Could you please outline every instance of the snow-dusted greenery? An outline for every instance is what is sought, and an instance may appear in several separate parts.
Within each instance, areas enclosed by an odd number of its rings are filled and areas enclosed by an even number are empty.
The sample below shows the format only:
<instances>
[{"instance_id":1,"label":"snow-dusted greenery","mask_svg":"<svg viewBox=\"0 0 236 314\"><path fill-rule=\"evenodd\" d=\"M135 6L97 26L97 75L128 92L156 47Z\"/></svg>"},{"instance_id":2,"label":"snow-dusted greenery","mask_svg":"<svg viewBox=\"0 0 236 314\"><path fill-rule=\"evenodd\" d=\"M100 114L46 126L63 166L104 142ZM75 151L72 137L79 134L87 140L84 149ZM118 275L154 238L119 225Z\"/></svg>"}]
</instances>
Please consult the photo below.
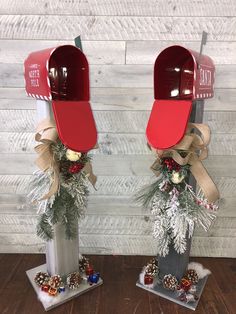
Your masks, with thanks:
<instances>
[{"instance_id":1,"label":"snow-dusted greenery","mask_svg":"<svg viewBox=\"0 0 236 314\"><path fill-rule=\"evenodd\" d=\"M136 197L136 200L145 208L150 208L152 216L153 226L153 235L156 240L158 252L159 255L166 256L169 252L169 246L173 245L175 249L179 254L183 254L185 252L187 244L187 239L192 237L195 226L200 225L206 231L207 231L215 217L213 210L217 210L217 206L212 204L208 204L206 200L197 196L192 189L192 187L183 180L177 184L174 184L171 180L170 171L166 171L165 167L160 167L160 175L155 182L141 190ZM184 168L186 172L185 177L189 174L188 168Z\"/></svg>"},{"instance_id":2,"label":"snow-dusted greenery","mask_svg":"<svg viewBox=\"0 0 236 314\"><path fill-rule=\"evenodd\" d=\"M87 201L89 192L87 184L87 176L83 171L83 170L78 173L69 173L68 168L73 162L66 160L66 147L60 142L59 142L53 146L54 156L58 162L60 167L60 184L59 189L56 194L45 200L41 200L45 194L47 194L51 186L52 174L51 170L46 172L38 171L34 173L31 185L31 191L28 195L30 202L37 204L39 216L37 227L37 235L47 241L53 239L53 225L60 222L65 226L65 234L67 239L72 239L77 236L78 223L78 219L84 216L85 210L87 206ZM91 159L85 154L83 154L80 161L83 165L84 164Z\"/></svg>"}]
</instances>

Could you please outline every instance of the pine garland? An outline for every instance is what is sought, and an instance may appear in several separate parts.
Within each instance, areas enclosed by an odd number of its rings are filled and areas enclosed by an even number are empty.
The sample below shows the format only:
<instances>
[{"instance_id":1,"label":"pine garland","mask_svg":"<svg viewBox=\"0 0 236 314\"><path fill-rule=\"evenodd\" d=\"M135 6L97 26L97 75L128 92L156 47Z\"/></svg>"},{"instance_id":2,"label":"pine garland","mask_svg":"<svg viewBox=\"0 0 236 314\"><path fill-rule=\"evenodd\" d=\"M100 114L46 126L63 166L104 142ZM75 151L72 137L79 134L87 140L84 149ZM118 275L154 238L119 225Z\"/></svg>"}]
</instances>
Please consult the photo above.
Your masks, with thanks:
<instances>
[{"instance_id":1,"label":"pine garland","mask_svg":"<svg viewBox=\"0 0 236 314\"><path fill-rule=\"evenodd\" d=\"M192 187L185 182L185 178L189 176L189 165L180 167L172 158L164 158L161 162L159 169L160 174L156 181L149 186L144 187L136 196L136 201L140 203L145 208L150 208L153 222L153 235L157 242L158 255L165 256L169 253L169 246L173 243L175 250L180 254L185 252L187 245L187 239L192 237L195 225L200 225L206 231L207 231L215 217L213 212L208 210L209 208L214 210L218 207L212 204L208 204L206 200L198 197L192 189Z\"/></svg>"},{"instance_id":2,"label":"pine garland","mask_svg":"<svg viewBox=\"0 0 236 314\"><path fill-rule=\"evenodd\" d=\"M46 200L42 200L43 196L48 192L51 184L51 170L46 172L38 171L34 173L31 185L32 189L28 196L31 203L37 203L39 216L37 226L37 235L47 241L53 239L53 226L58 223L62 223L65 228L65 235L67 239L72 239L76 237L78 228L78 219L84 217L89 192L87 184L87 177L82 168L91 158L86 154L81 154L76 161L68 160L67 155L68 149L60 142L52 145L52 149L54 153L54 158L58 161L60 169L60 186L57 193ZM71 166L73 171L75 166L79 169L70 173Z\"/></svg>"}]
</instances>

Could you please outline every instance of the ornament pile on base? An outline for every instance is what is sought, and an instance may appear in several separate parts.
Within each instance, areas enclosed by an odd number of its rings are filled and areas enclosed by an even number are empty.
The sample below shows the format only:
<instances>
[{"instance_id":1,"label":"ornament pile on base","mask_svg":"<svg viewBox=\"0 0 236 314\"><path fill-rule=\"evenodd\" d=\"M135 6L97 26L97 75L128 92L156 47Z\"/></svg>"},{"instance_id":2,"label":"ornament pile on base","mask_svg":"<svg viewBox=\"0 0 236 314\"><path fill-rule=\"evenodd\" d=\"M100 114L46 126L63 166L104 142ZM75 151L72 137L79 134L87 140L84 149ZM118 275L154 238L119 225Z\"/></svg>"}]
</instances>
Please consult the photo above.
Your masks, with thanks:
<instances>
[{"instance_id":1,"label":"ornament pile on base","mask_svg":"<svg viewBox=\"0 0 236 314\"><path fill-rule=\"evenodd\" d=\"M88 258L81 256L79 263L79 271L68 274L65 279L58 275L51 276L46 272L37 272L34 278L34 282L40 287L43 292L47 293L48 296L55 297L61 293L65 293L66 289L74 290L79 288L81 284L85 284L92 285L97 284L100 278L100 274L94 270L93 266L89 262Z\"/></svg>"},{"instance_id":2,"label":"ornament pile on base","mask_svg":"<svg viewBox=\"0 0 236 314\"><path fill-rule=\"evenodd\" d=\"M191 303L195 302L199 299L198 290L198 285L202 279L211 274L210 270L206 269L199 263L193 262L189 263L185 273L183 277L179 281L175 276L171 274L167 274L160 278L159 273L158 259L154 258L143 267L142 271L139 276L139 283L145 287L151 289L155 289L156 285L162 287L166 290L168 290L173 293L173 298L176 297L180 301L184 303Z\"/></svg>"}]
</instances>

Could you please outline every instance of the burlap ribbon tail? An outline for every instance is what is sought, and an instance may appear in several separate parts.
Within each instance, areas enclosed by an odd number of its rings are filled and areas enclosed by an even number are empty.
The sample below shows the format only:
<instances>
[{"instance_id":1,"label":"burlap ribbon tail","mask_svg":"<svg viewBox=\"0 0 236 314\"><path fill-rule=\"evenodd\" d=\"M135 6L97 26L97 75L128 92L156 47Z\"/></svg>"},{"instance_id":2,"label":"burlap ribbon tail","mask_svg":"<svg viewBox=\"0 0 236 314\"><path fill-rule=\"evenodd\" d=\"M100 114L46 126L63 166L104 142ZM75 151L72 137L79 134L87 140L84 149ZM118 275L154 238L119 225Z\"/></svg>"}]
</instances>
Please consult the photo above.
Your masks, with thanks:
<instances>
[{"instance_id":1,"label":"burlap ribbon tail","mask_svg":"<svg viewBox=\"0 0 236 314\"><path fill-rule=\"evenodd\" d=\"M35 162L39 169L45 172L50 169L52 172L52 180L50 188L47 194L43 196L41 200L47 199L53 195L59 190L60 182L60 176L59 165L58 161L54 158L54 154L52 150L52 144L57 142L58 138L58 134L56 128L55 121L51 119L45 119L40 121L36 129L35 140L40 143L35 148L36 153L37 151L38 156ZM89 180L94 187L96 183L97 177L94 175L91 163L87 162L82 170L87 174Z\"/></svg>"}]
</instances>

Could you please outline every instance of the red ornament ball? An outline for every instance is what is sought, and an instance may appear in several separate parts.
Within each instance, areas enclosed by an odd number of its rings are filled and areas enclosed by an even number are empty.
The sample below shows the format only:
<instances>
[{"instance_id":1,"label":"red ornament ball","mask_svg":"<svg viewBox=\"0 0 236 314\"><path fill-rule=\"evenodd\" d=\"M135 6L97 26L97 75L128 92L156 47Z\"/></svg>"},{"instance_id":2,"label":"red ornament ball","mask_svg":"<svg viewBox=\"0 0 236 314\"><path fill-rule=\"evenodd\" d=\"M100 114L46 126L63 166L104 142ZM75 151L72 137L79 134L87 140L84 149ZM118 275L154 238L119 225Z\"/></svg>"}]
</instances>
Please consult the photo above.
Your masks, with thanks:
<instances>
[{"instance_id":1,"label":"red ornament ball","mask_svg":"<svg viewBox=\"0 0 236 314\"><path fill-rule=\"evenodd\" d=\"M84 165L80 163L76 163L72 165L71 165L68 170L69 173L74 174L78 173L83 169Z\"/></svg>"}]
</instances>

